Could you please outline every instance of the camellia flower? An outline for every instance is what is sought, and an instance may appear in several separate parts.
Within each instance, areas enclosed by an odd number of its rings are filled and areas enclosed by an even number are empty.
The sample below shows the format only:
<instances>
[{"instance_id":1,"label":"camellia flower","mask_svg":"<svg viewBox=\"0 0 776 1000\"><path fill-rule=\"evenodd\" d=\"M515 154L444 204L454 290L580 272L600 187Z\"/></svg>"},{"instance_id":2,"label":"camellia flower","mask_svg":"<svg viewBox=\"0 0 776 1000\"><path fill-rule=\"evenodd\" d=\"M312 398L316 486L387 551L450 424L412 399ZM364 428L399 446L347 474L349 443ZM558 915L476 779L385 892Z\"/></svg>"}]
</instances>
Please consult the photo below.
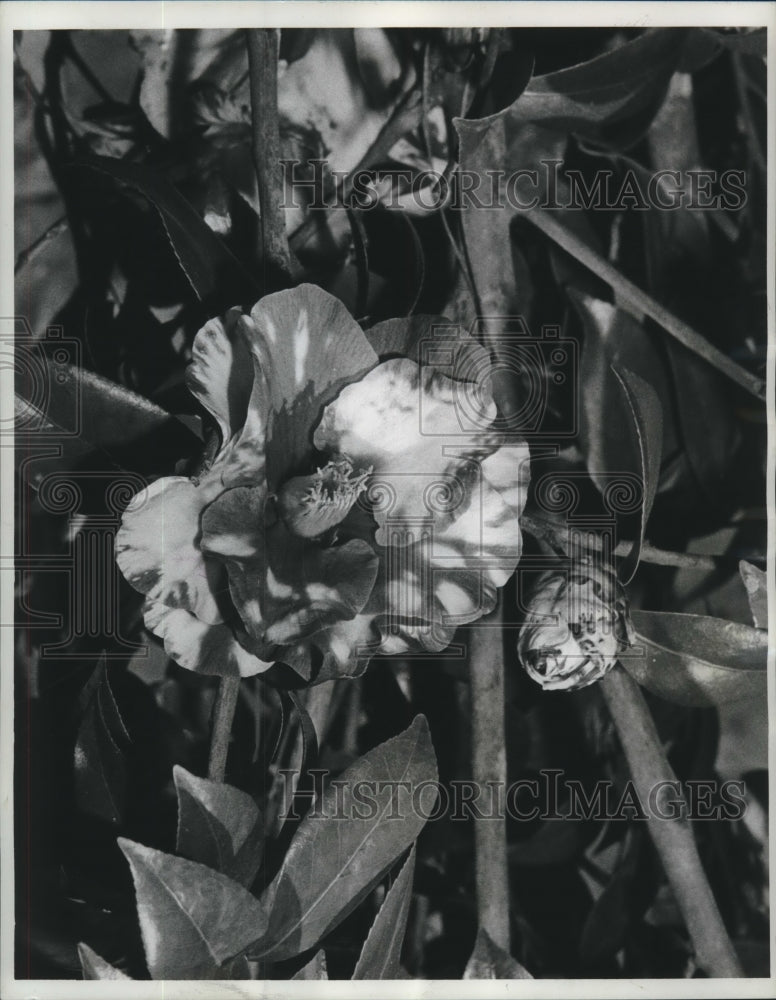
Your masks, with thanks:
<instances>
[{"instance_id":1,"label":"camellia flower","mask_svg":"<svg viewBox=\"0 0 776 1000\"><path fill-rule=\"evenodd\" d=\"M527 445L498 433L486 351L449 322L429 317L386 321L364 333L339 300L310 284L264 297L247 316L237 308L207 323L196 337L186 384L219 425L221 446L212 463L196 478L177 476L157 480L133 499L123 515L116 546L117 563L132 586L146 595L145 623L164 640L166 652L182 666L205 673L254 675L281 661L308 682L358 674L374 654L439 651L448 645L458 624L474 621L494 607L497 591L514 571L521 549L519 519L528 486Z\"/></svg>"},{"instance_id":2,"label":"camellia flower","mask_svg":"<svg viewBox=\"0 0 776 1000\"><path fill-rule=\"evenodd\" d=\"M585 687L601 679L615 664L618 657L631 643L631 630L623 588L612 571L592 563L577 563L572 572L551 571L540 578L529 602L526 619L518 640L518 656L524 668L532 679L548 690L573 690Z\"/></svg>"}]
</instances>

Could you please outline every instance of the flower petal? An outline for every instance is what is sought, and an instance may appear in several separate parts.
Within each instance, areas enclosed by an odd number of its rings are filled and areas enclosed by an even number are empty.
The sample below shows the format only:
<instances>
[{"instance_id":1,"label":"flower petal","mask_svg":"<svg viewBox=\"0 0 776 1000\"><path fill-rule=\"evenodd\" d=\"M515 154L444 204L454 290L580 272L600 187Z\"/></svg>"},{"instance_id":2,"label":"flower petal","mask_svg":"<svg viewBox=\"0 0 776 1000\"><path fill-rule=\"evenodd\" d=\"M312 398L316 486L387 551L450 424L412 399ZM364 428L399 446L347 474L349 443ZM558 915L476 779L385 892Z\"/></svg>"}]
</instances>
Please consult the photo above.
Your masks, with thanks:
<instances>
[{"instance_id":1,"label":"flower petal","mask_svg":"<svg viewBox=\"0 0 776 1000\"><path fill-rule=\"evenodd\" d=\"M201 512L208 496L191 481L182 477L170 477L157 480L134 497L124 512L116 540L116 560L128 582L152 601L173 608L181 608L205 623L216 624L222 620L216 601L216 595L222 586L223 569L215 560L206 560L199 546Z\"/></svg>"},{"instance_id":2,"label":"flower petal","mask_svg":"<svg viewBox=\"0 0 776 1000\"><path fill-rule=\"evenodd\" d=\"M263 661L250 653L239 644L229 627L224 624L208 625L200 621L182 608L171 608L165 605L147 601L144 610L144 619L146 626L163 640L166 653L181 666L198 673L211 675L248 677L265 671L273 665Z\"/></svg>"},{"instance_id":3,"label":"flower petal","mask_svg":"<svg viewBox=\"0 0 776 1000\"><path fill-rule=\"evenodd\" d=\"M226 492L208 507L203 517L202 549L226 561L230 581L232 598L250 635L259 643L271 645L290 645L337 621L354 618L367 601L378 571L378 559L370 545L356 538L343 545L325 548L291 534L275 515L273 501L268 504L265 489L239 487Z\"/></svg>"},{"instance_id":4,"label":"flower petal","mask_svg":"<svg viewBox=\"0 0 776 1000\"><path fill-rule=\"evenodd\" d=\"M376 324L365 331L368 340L382 361L396 355L408 358L417 363L425 370L432 370L458 382L472 383L478 387L477 391L484 400L491 391L490 377L492 369L490 353L458 325L440 315L417 315L412 317L390 319Z\"/></svg>"},{"instance_id":5,"label":"flower petal","mask_svg":"<svg viewBox=\"0 0 776 1000\"><path fill-rule=\"evenodd\" d=\"M242 314L239 308L229 310L223 320L215 318L208 321L195 337L192 349L192 360L186 372L186 386L218 422L223 444L245 425L254 379L250 349L243 335L243 328L239 321Z\"/></svg>"},{"instance_id":6,"label":"flower petal","mask_svg":"<svg viewBox=\"0 0 776 1000\"><path fill-rule=\"evenodd\" d=\"M378 359L361 329L340 301L315 285L303 284L296 288L266 296L257 303L245 323L252 350L265 376L271 415L270 436L267 458L267 477L271 489L276 491L290 475L310 471L302 467L311 455L311 430L319 418L322 409L345 384L354 380L376 364Z\"/></svg>"},{"instance_id":7,"label":"flower petal","mask_svg":"<svg viewBox=\"0 0 776 1000\"><path fill-rule=\"evenodd\" d=\"M325 410L314 435L314 444L322 451L344 454L358 467L373 467L369 492L379 529L376 538L380 545L388 544L386 525L423 519L437 524L448 519L463 497L461 482L465 461L460 458L473 450L486 454L492 450L490 425L497 414L491 396L485 388L479 402L480 424L467 428L461 408L461 384L430 369L423 369L409 359L392 359L377 366L357 383L347 386ZM391 544L401 544L394 536Z\"/></svg>"}]
</instances>

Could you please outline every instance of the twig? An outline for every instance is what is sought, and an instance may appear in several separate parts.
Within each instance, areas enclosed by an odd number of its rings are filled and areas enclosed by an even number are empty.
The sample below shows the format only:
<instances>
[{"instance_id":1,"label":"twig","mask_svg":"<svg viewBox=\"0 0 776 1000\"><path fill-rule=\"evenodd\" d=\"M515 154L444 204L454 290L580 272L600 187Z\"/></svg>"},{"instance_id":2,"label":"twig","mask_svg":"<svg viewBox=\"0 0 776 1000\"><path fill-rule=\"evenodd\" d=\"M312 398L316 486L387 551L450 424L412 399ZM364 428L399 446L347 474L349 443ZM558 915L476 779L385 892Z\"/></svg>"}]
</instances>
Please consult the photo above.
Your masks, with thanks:
<instances>
[{"instance_id":1,"label":"twig","mask_svg":"<svg viewBox=\"0 0 776 1000\"><path fill-rule=\"evenodd\" d=\"M549 214L539 209L533 209L525 214L526 219L534 225L572 256L609 285L618 295L618 301L636 316L647 315L682 344L759 399L765 400L766 385L764 380L749 372L707 341L698 333L626 278L608 261Z\"/></svg>"},{"instance_id":2,"label":"twig","mask_svg":"<svg viewBox=\"0 0 776 1000\"><path fill-rule=\"evenodd\" d=\"M224 781L228 751L233 720L240 686L240 678L235 676L224 676L220 680L213 711L213 717L208 775L211 780L219 782Z\"/></svg>"},{"instance_id":3,"label":"twig","mask_svg":"<svg viewBox=\"0 0 776 1000\"><path fill-rule=\"evenodd\" d=\"M252 125L252 152L259 192L261 242L264 261L279 268L285 278L292 279L294 268L285 229L285 213L283 207L282 175L280 171L281 153L277 95L279 33L277 29L248 29L246 33L248 54Z\"/></svg>"},{"instance_id":4,"label":"twig","mask_svg":"<svg viewBox=\"0 0 776 1000\"><path fill-rule=\"evenodd\" d=\"M472 715L472 775L476 788L498 790L506 787L505 713L502 608L500 598L497 608L482 624L471 629L469 635L469 653ZM479 927L487 931L494 943L509 953L510 947L509 914L509 888L505 821L485 818L474 822L477 907Z\"/></svg>"},{"instance_id":5,"label":"twig","mask_svg":"<svg viewBox=\"0 0 776 1000\"><path fill-rule=\"evenodd\" d=\"M639 560L652 564L690 569L715 570L718 566L718 558L710 556L675 552L658 548L644 541ZM521 517L521 526L538 540L547 542L553 549L565 551L568 547L568 537L564 527L525 511ZM614 551L616 556L624 556L628 554L633 544L630 540L618 543ZM603 551L603 543L600 538L590 533L585 544L597 551Z\"/></svg>"},{"instance_id":6,"label":"twig","mask_svg":"<svg viewBox=\"0 0 776 1000\"><path fill-rule=\"evenodd\" d=\"M697 965L710 976L724 978L742 977L743 973L725 928L701 863L689 819L683 816L666 820L649 813L647 821L649 831L682 914L695 951ZM638 685L618 663L601 682L601 689L614 721L639 800L646 802L660 782L672 782L674 789L678 787L675 775L663 751L654 722Z\"/></svg>"}]
</instances>

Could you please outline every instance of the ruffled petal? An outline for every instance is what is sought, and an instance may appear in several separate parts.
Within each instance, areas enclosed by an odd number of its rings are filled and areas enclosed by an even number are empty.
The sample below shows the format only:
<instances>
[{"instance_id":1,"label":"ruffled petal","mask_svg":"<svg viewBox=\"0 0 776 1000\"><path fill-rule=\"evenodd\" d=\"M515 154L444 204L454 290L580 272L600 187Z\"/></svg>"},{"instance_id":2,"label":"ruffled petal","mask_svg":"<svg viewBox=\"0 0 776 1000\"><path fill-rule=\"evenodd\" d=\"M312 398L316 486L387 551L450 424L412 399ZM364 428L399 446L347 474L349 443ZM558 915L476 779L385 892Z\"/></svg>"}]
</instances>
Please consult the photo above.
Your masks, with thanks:
<instances>
[{"instance_id":1,"label":"ruffled petal","mask_svg":"<svg viewBox=\"0 0 776 1000\"><path fill-rule=\"evenodd\" d=\"M379 545L401 544L401 539L389 528L424 520L438 525L450 518L465 498L466 455L474 451L485 455L494 448L489 444L490 426L497 413L492 397L484 385L478 388L480 423L474 428L468 426L460 402L472 403L468 388L442 374L421 367L407 359L392 359L381 364L358 382L346 387L325 410L314 435L314 443L320 451L344 454L358 467L373 467L368 494L379 529L376 538Z\"/></svg>"},{"instance_id":2,"label":"ruffled petal","mask_svg":"<svg viewBox=\"0 0 776 1000\"><path fill-rule=\"evenodd\" d=\"M243 335L243 328L240 322L242 314L240 308L232 308L223 318L210 319L195 337L192 349L192 359L185 376L186 386L218 422L222 444L228 441L245 425L254 379L253 365L249 347Z\"/></svg>"},{"instance_id":3,"label":"ruffled petal","mask_svg":"<svg viewBox=\"0 0 776 1000\"><path fill-rule=\"evenodd\" d=\"M253 655L241 646L228 626L224 624L209 625L202 622L181 608L171 608L165 605L147 601L144 610L144 620L147 628L162 639L167 654L180 665L194 672L209 675L249 677L265 671L273 665Z\"/></svg>"},{"instance_id":4,"label":"ruffled petal","mask_svg":"<svg viewBox=\"0 0 776 1000\"><path fill-rule=\"evenodd\" d=\"M203 622L214 625L222 620L215 597L223 586L223 569L216 561L205 558L199 547L200 521L207 495L190 480L180 477L170 477L157 480L134 497L124 512L116 540L116 560L122 572L130 584L153 602L187 611Z\"/></svg>"},{"instance_id":5,"label":"ruffled petal","mask_svg":"<svg viewBox=\"0 0 776 1000\"><path fill-rule=\"evenodd\" d=\"M245 324L252 351L263 371L271 416L267 463L267 477L271 490L276 490L289 476L310 471L304 467L312 454L311 433L323 408L343 386L359 377L376 364L378 359L359 326L341 302L315 285L303 284L294 289L265 296L254 307Z\"/></svg>"},{"instance_id":6,"label":"ruffled petal","mask_svg":"<svg viewBox=\"0 0 776 1000\"><path fill-rule=\"evenodd\" d=\"M275 515L273 502L268 503L265 489L239 487L226 492L207 508L203 518L202 549L224 560L228 569L232 598L249 634L260 643L270 645L290 645L338 621L354 618L367 601L378 571L378 559L370 545L358 538L334 547L321 547L291 534Z\"/></svg>"}]
</instances>

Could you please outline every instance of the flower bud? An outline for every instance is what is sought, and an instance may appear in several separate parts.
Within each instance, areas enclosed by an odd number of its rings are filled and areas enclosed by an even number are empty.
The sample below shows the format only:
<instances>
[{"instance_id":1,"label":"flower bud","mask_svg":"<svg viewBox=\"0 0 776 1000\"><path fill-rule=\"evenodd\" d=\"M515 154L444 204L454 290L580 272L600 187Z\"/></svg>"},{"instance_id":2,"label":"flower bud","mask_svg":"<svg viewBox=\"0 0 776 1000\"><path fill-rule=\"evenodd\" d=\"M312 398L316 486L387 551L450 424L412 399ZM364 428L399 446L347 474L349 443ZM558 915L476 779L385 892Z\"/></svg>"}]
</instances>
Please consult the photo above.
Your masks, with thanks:
<instances>
[{"instance_id":1,"label":"flower bud","mask_svg":"<svg viewBox=\"0 0 776 1000\"><path fill-rule=\"evenodd\" d=\"M627 600L623 589L612 570L581 561L569 572L552 571L541 576L530 600L525 621L518 640L517 650L520 661L530 677L547 690L573 690L585 687L601 679L614 665L621 652L630 645L632 632L628 616Z\"/></svg>"}]
</instances>

